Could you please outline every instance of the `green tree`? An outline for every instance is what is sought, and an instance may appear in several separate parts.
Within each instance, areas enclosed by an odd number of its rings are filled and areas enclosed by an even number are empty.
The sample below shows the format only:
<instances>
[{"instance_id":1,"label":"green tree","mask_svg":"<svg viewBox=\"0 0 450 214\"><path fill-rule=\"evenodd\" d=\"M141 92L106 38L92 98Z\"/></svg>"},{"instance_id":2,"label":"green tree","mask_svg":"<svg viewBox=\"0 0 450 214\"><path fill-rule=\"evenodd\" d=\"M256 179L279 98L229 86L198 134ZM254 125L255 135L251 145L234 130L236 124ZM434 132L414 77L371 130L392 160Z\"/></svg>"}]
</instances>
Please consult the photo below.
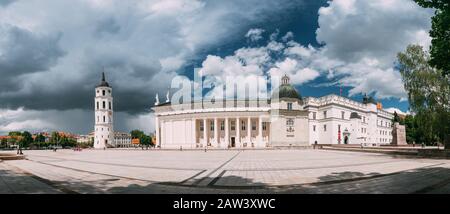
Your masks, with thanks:
<instances>
[{"instance_id":1,"label":"green tree","mask_svg":"<svg viewBox=\"0 0 450 214\"><path fill-rule=\"evenodd\" d=\"M432 8L436 9L435 14L432 18L432 28L429 33L432 38L431 44L432 43L430 52L431 58L429 62L431 66L443 70L442 74L446 76L450 74L450 9L450 0L413 0L421 6L425 8Z\"/></svg>"},{"instance_id":2,"label":"green tree","mask_svg":"<svg viewBox=\"0 0 450 214\"><path fill-rule=\"evenodd\" d=\"M434 68L429 65L430 57L428 53L424 51L422 47L418 45L409 45L405 52L398 54L399 67L405 89L407 92L411 111L415 114L415 122L417 126L417 132L416 141L423 142L429 144L439 141L446 144L446 148L450 148L450 82L449 77L442 76L442 70Z\"/></svg>"},{"instance_id":3,"label":"green tree","mask_svg":"<svg viewBox=\"0 0 450 214\"><path fill-rule=\"evenodd\" d=\"M140 140L140 144L142 145L146 145L147 146L151 144L151 140L150 136L146 135L143 131L139 130L132 130L130 133L132 138L134 139L138 138Z\"/></svg>"},{"instance_id":4,"label":"green tree","mask_svg":"<svg viewBox=\"0 0 450 214\"><path fill-rule=\"evenodd\" d=\"M2 138L0 142L1 147L0 145L1 148L2 146L2 148L6 147L7 143L7 139L6 138Z\"/></svg>"},{"instance_id":5,"label":"green tree","mask_svg":"<svg viewBox=\"0 0 450 214\"><path fill-rule=\"evenodd\" d=\"M415 121L414 116L410 115L406 115L404 121L406 132L406 140L408 144L410 144L418 142L416 139L417 139L417 130L416 132L417 127Z\"/></svg>"},{"instance_id":6,"label":"green tree","mask_svg":"<svg viewBox=\"0 0 450 214\"><path fill-rule=\"evenodd\" d=\"M24 148L29 147L29 146L33 141L33 139L31 133L27 131L24 131L21 135L22 137L20 141L19 142L20 147Z\"/></svg>"},{"instance_id":7,"label":"green tree","mask_svg":"<svg viewBox=\"0 0 450 214\"><path fill-rule=\"evenodd\" d=\"M45 142L45 136L44 136L40 133L38 135L37 133L35 140L33 141L37 143L41 143Z\"/></svg>"},{"instance_id":8,"label":"green tree","mask_svg":"<svg viewBox=\"0 0 450 214\"><path fill-rule=\"evenodd\" d=\"M17 137L22 136L22 133L18 131L11 131L13 132L9 132L8 135L12 137Z\"/></svg>"},{"instance_id":9,"label":"green tree","mask_svg":"<svg viewBox=\"0 0 450 214\"><path fill-rule=\"evenodd\" d=\"M54 146L58 146L60 145L61 137L58 132L55 131L51 133L50 143Z\"/></svg>"}]
</instances>

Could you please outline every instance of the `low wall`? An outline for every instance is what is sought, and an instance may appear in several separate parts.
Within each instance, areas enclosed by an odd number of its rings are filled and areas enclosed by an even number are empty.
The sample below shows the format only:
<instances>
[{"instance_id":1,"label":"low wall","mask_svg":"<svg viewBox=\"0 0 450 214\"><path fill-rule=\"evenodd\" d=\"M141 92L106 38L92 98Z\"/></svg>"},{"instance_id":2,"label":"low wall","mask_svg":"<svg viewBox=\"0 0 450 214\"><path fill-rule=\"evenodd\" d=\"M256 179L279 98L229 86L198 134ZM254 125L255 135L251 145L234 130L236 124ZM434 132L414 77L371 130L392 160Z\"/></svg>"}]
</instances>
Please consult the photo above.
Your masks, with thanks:
<instances>
[{"instance_id":1,"label":"low wall","mask_svg":"<svg viewBox=\"0 0 450 214\"><path fill-rule=\"evenodd\" d=\"M6 161L9 160L21 160L25 158L25 156L24 155L8 154L4 154L0 153L0 160Z\"/></svg>"}]
</instances>

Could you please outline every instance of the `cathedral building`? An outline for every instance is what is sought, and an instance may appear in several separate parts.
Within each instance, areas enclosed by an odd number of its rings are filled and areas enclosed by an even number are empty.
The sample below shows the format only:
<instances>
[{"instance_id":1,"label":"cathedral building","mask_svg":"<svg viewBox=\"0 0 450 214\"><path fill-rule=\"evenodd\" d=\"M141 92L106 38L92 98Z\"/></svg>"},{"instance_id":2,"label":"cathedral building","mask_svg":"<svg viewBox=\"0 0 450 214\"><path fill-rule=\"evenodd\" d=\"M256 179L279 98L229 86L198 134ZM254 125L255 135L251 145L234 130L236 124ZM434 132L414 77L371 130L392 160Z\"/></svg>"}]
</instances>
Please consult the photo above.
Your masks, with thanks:
<instances>
[{"instance_id":1,"label":"cathedral building","mask_svg":"<svg viewBox=\"0 0 450 214\"><path fill-rule=\"evenodd\" d=\"M168 99L166 103L157 103L153 108L155 115L155 125L156 145L161 148L215 148L219 149L236 148L308 147L314 144L354 144L373 145L390 144L392 140L392 114L382 109L373 99L366 96L361 103L338 95L329 95L321 97L309 97L303 98L299 93L290 83L289 77L285 75L281 80L281 85L273 93L270 99L244 100L233 99L218 101L214 103L199 103L195 102L180 104L171 104Z\"/></svg>"}]
</instances>

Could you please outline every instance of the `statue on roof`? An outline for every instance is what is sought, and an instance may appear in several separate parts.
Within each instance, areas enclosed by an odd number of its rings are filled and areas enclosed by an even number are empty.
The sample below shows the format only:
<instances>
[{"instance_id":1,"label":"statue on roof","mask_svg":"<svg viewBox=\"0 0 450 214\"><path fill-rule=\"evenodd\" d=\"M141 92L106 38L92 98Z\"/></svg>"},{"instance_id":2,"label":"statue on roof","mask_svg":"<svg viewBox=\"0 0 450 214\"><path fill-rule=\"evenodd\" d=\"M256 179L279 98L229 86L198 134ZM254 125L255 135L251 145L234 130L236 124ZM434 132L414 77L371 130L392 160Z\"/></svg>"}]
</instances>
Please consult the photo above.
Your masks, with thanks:
<instances>
[{"instance_id":1,"label":"statue on roof","mask_svg":"<svg viewBox=\"0 0 450 214\"><path fill-rule=\"evenodd\" d=\"M155 106L158 105L159 105L159 96L157 92L155 98L156 102L155 100Z\"/></svg>"}]
</instances>

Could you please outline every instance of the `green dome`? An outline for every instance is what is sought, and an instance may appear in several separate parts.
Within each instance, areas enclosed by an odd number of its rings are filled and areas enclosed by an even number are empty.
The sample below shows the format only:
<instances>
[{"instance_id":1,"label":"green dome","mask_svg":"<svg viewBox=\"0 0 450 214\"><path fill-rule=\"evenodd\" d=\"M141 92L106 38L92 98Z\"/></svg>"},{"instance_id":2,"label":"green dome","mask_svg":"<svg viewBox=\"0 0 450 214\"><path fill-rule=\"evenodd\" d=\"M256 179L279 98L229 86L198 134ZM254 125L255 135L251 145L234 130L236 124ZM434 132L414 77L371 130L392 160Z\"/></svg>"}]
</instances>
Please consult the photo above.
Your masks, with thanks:
<instances>
[{"instance_id":1,"label":"green dome","mask_svg":"<svg viewBox=\"0 0 450 214\"><path fill-rule=\"evenodd\" d=\"M279 97L280 98L289 98L302 99L301 96L293 86L289 84L282 84L277 90L276 89L272 95L273 98L277 92Z\"/></svg>"}]
</instances>

